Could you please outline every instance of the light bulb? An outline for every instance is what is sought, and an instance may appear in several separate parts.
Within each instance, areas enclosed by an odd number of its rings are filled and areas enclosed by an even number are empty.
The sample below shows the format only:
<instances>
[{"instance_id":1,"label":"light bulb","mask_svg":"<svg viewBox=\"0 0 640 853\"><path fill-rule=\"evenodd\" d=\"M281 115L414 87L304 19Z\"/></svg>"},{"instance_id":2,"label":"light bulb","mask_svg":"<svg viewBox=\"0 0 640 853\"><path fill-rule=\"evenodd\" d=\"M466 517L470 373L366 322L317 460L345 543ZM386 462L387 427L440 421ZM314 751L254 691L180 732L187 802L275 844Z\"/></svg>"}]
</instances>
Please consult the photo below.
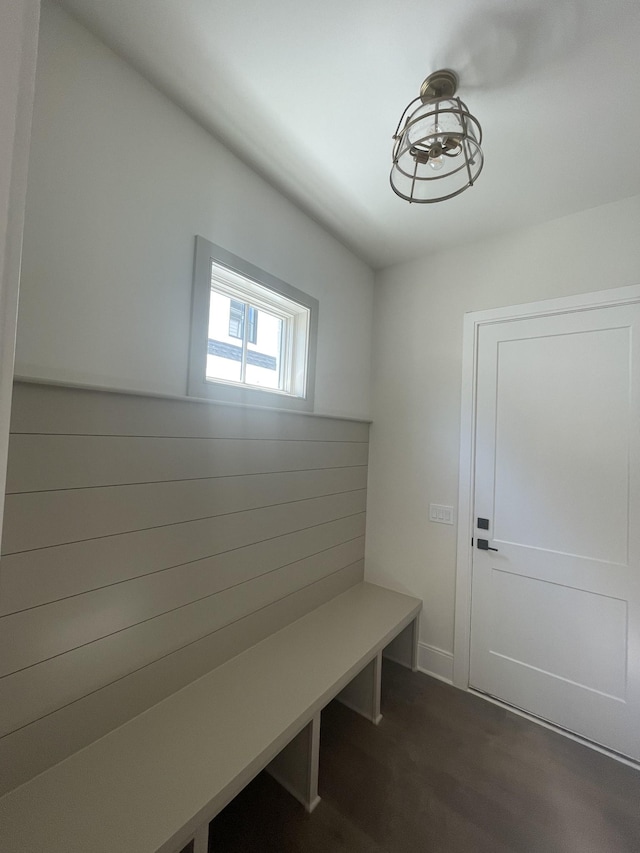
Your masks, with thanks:
<instances>
[{"instance_id":1,"label":"light bulb","mask_svg":"<svg viewBox=\"0 0 640 853\"><path fill-rule=\"evenodd\" d=\"M441 143L444 141L443 130L441 126L437 122L433 124L431 134L436 135L436 139L434 141Z\"/></svg>"},{"instance_id":2,"label":"light bulb","mask_svg":"<svg viewBox=\"0 0 640 853\"><path fill-rule=\"evenodd\" d=\"M430 145L434 142L442 142L442 138L443 131L440 125L434 119L433 115L419 119L407 129L407 140L412 145L421 143L424 145Z\"/></svg>"},{"instance_id":3,"label":"light bulb","mask_svg":"<svg viewBox=\"0 0 640 853\"><path fill-rule=\"evenodd\" d=\"M438 139L431 143L429 150L428 165L435 171L439 171L444 165L444 150L441 141Z\"/></svg>"}]
</instances>

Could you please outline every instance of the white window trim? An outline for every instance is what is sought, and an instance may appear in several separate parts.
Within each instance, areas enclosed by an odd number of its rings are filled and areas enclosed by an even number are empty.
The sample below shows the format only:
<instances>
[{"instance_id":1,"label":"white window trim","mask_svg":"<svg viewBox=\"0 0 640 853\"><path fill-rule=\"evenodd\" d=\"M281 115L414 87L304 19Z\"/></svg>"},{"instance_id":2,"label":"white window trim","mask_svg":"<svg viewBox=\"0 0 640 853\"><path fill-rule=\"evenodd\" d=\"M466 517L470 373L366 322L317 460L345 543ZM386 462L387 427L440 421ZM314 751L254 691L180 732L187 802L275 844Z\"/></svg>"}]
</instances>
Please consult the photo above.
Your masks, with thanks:
<instances>
[{"instance_id":1,"label":"white window trim","mask_svg":"<svg viewBox=\"0 0 640 853\"><path fill-rule=\"evenodd\" d=\"M196 237L188 382L188 395L213 400L311 412L314 405L315 371L319 304L317 300L283 281L202 237ZM225 287L224 280L215 281L215 269L212 265L222 268L225 276L237 280L238 290L246 292L248 301L259 306L260 300L243 282L248 280L271 291L275 296L279 295L309 309L299 316L305 318L304 322L294 322L292 345L295 351L302 346L306 351L306 358L294 356L290 361L294 374L291 378L292 393L274 389L263 389L222 381L214 381L206 378L209 308L212 272L216 289ZM265 303L264 307L273 313L274 303Z\"/></svg>"}]
</instances>

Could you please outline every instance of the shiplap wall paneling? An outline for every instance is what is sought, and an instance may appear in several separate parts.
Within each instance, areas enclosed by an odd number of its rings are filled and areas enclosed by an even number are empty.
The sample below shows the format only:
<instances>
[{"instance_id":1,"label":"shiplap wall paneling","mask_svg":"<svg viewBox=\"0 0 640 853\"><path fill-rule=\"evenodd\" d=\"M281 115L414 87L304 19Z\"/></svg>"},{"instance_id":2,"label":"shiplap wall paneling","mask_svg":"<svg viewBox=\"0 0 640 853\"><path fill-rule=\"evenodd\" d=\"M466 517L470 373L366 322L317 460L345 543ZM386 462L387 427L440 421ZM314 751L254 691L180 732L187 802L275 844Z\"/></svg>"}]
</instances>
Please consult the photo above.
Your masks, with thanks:
<instances>
[{"instance_id":1,"label":"shiplap wall paneling","mask_svg":"<svg viewBox=\"0 0 640 853\"><path fill-rule=\"evenodd\" d=\"M265 544L281 537L307 530L364 512L366 504L366 490L357 490L339 494L219 516L101 537L62 545L19 552L3 557L2 566L3 581L2 612L8 613L78 594L191 563L251 545ZM262 549L258 548L246 554L259 562L262 558ZM327 547L333 543L327 538Z\"/></svg>"},{"instance_id":2,"label":"shiplap wall paneling","mask_svg":"<svg viewBox=\"0 0 640 853\"><path fill-rule=\"evenodd\" d=\"M0 792L8 791L164 698L230 658L236 655L362 580L364 565L362 561L345 568L220 630L147 666L15 731L9 736L0 739Z\"/></svg>"},{"instance_id":3,"label":"shiplap wall paneling","mask_svg":"<svg viewBox=\"0 0 640 853\"><path fill-rule=\"evenodd\" d=\"M0 791L7 791L363 578L368 431L366 423L152 397L24 383L15 384L0 591Z\"/></svg>"},{"instance_id":4,"label":"shiplap wall paneling","mask_svg":"<svg viewBox=\"0 0 640 853\"><path fill-rule=\"evenodd\" d=\"M330 441L368 442L369 424L361 421L219 405L197 400L176 399L60 386L18 381L15 386L11 419L12 432L17 434L32 433L56 434L154 436L164 437L247 438Z\"/></svg>"},{"instance_id":5,"label":"shiplap wall paneling","mask_svg":"<svg viewBox=\"0 0 640 853\"><path fill-rule=\"evenodd\" d=\"M61 492L31 492L9 495L6 510L9 514L8 528L4 535L3 553L10 554L30 549L46 547L193 520L203 517L227 515L235 512L365 489L367 484L367 470L365 466L273 473L119 486L107 488L72 489Z\"/></svg>"},{"instance_id":6,"label":"shiplap wall paneling","mask_svg":"<svg viewBox=\"0 0 640 853\"><path fill-rule=\"evenodd\" d=\"M8 630L0 635L3 642L14 639L3 661L0 682L0 735L8 732L123 676L201 638L301 588L362 559L363 542L361 537L222 591L175 608L169 599L159 602L157 615L140 618L134 601L124 616L118 612L118 620L113 626L108 617L110 609L100 609L100 603L75 601L72 614L62 605L40 608L38 616L18 624L7 616L2 621L9 621ZM62 638L54 647L47 647L47 637ZM121 627L123 619L134 624ZM124 608L120 601L113 612Z\"/></svg>"},{"instance_id":7,"label":"shiplap wall paneling","mask_svg":"<svg viewBox=\"0 0 640 853\"><path fill-rule=\"evenodd\" d=\"M7 480L7 494L15 493L195 479L302 470L309 471L325 468L338 468L367 464L367 445L362 442L324 442L315 440L174 438L116 436L12 435Z\"/></svg>"}]
</instances>

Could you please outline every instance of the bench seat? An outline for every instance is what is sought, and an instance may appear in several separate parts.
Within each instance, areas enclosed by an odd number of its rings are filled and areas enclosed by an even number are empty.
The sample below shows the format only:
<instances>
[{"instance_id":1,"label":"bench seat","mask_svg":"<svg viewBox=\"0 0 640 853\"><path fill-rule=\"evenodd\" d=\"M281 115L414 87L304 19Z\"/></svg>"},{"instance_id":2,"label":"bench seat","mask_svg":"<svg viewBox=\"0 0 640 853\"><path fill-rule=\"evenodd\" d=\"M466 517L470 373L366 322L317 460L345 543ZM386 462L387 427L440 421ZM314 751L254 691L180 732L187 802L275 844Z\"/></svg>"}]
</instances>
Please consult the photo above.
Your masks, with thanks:
<instances>
[{"instance_id":1,"label":"bench seat","mask_svg":"<svg viewBox=\"0 0 640 853\"><path fill-rule=\"evenodd\" d=\"M360 583L274 634L0 799L0 849L5 853L177 853L193 838L195 853L206 853L209 821L265 766L311 810L317 801L317 775L320 711L336 695L375 722L379 719L379 688L382 650L395 639L390 656L416 669L418 600L368 583Z\"/></svg>"}]
</instances>

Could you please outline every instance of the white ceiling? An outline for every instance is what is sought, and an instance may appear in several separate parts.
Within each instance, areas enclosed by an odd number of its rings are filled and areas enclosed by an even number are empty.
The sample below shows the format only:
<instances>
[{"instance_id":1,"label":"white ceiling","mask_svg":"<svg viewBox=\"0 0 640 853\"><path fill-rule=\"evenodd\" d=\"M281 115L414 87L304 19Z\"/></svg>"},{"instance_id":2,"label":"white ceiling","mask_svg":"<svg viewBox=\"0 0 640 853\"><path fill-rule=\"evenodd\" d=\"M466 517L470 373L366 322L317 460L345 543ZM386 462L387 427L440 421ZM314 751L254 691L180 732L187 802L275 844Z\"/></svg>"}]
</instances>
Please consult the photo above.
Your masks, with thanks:
<instances>
[{"instance_id":1,"label":"white ceiling","mask_svg":"<svg viewBox=\"0 0 640 853\"><path fill-rule=\"evenodd\" d=\"M640 193L640 158L636 153L640 132L640 2L633 0L298 0L60 0L61 4L271 182L377 269L446 246L536 223ZM432 205L411 205L395 196L388 183L393 132L405 105L417 95L424 76L440 67L452 67L460 76L459 93L483 125L485 168L476 185L455 199Z\"/></svg>"}]
</instances>

